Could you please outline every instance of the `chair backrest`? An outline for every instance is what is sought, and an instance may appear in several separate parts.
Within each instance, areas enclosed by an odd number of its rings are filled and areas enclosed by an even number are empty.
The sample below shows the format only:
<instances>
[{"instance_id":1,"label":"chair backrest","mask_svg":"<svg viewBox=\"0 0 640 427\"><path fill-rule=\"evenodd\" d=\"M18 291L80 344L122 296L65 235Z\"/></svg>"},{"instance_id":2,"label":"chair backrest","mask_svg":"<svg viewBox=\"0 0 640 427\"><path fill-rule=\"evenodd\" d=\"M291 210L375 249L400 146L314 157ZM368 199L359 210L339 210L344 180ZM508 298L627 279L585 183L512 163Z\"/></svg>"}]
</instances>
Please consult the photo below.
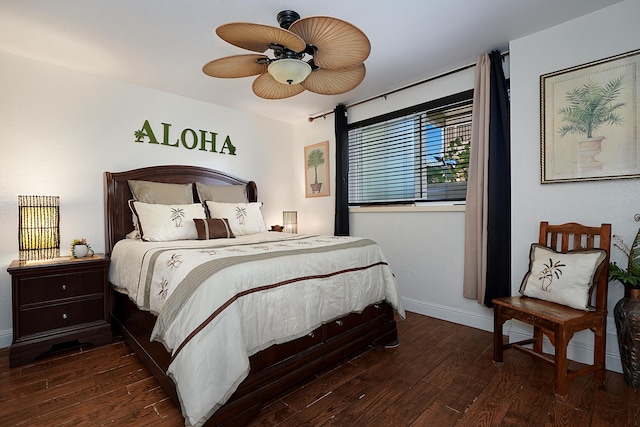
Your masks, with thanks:
<instances>
[{"instance_id":1,"label":"chair backrest","mask_svg":"<svg viewBox=\"0 0 640 427\"><path fill-rule=\"evenodd\" d=\"M605 250L607 255L603 263L596 281L595 292L595 306L597 310L607 310L607 305L608 275L610 254L611 238L611 224L603 224L599 227L586 226L576 223L567 223L559 225L549 225L548 222L541 222L540 227L539 244L549 247L559 252L567 252L573 250L599 248Z\"/></svg>"}]
</instances>

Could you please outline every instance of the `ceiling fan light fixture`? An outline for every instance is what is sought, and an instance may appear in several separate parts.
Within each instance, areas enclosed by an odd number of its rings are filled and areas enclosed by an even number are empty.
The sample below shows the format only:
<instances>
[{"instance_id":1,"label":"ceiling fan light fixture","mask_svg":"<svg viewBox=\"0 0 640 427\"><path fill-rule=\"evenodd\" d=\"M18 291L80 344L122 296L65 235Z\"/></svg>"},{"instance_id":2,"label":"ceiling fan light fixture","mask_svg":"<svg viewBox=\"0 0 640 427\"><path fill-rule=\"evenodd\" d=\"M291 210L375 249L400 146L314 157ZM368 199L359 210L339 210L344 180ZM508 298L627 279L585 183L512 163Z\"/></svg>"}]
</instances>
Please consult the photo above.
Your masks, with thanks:
<instances>
[{"instance_id":1,"label":"ceiling fan light fixture","mask_svg":"<svg viewBox=\"0 0 640 427\"><path fill-rule=\"evenodd\" d=\"M298 84L305 80L308 77L312 70L310 65L306 62L298 59L288 58L284 58L273 61L268 67L268 72L277 82L284 84Z\"/></svg>"}]
</instances>

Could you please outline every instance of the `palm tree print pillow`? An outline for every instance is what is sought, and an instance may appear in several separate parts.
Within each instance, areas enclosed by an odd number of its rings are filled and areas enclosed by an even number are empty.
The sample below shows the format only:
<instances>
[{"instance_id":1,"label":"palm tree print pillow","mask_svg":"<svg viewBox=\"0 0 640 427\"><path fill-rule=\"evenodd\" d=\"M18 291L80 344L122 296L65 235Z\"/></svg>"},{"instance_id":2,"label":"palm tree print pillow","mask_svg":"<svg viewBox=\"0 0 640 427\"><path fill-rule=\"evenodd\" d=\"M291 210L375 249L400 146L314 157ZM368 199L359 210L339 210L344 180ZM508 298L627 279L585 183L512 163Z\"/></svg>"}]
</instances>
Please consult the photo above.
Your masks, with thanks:
<instances>
[{"instance_id":1,"label":"palm tree print pillow","mask_svg":"<svg viewBox=\"0 0 640 427\"><path fill-rule=\"evenodd\" d=\"M206 218L204 207L198 203L183 205L150 204L131 200L130 206L138 221L138 230L140 231L142 240L149 241L161 241L192 240L197 239L198 235L193 218Z\"/></svg>"},{"instance_id":2,"label":"palm tree print pillow","mask_svg":"<svg viewBox=\"0 0 640 427\"><path fill-rule=\"evenodd\" d=\"M236 236L246 235L267 232L267 228L261 210L262 202L238 203L226 203L206 201L206 205L209 212L209 218L226 218L230 224L232 232Z\"/></svg>"},{"instance_id":3,"label":"palm tree print pillow","mask_svg":"<svg viewBox=\"0 0 640 427\"><path fill-rule=\"evenodd\" d=\"M529 270L525 275L519 291L523 295L557 303L581 310L590 311L594 309L590 304L591 291L603 262L606 257L606 251L599 249L572 251L565 253L557 252L547 247L536 244L531 244Z\"/></svg>"}]
</instances>

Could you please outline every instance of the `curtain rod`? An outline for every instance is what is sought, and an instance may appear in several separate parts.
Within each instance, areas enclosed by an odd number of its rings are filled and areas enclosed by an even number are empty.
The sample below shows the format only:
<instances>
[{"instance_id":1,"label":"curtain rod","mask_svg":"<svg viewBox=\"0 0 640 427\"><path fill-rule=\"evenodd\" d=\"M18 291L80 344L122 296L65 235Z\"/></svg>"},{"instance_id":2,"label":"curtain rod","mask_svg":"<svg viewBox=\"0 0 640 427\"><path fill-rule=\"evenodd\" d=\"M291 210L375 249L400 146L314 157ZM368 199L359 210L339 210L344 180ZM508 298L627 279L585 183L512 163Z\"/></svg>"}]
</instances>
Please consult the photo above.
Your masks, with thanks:
<instances>
[{"instance_id":1,"label":"curtain rod","mask_svg":"<svg viewBox=\"0 0 640 427\"><path fill-rule=\"evenodd\" d=\"M476 66L476 63L472 63L438 75L427 78L409 85L392 90L388 92L346 105L345 108L349 108L366 103L379 98L385 98L389 95L420 85L463 71ZM326 119L327 115L333 114L333 110L324 113L309 117L307 121L312 122L316 119L321 117ZM509 55L509 51L501 52L501 57L503 58Z\"/></svg>"}]
</instances>

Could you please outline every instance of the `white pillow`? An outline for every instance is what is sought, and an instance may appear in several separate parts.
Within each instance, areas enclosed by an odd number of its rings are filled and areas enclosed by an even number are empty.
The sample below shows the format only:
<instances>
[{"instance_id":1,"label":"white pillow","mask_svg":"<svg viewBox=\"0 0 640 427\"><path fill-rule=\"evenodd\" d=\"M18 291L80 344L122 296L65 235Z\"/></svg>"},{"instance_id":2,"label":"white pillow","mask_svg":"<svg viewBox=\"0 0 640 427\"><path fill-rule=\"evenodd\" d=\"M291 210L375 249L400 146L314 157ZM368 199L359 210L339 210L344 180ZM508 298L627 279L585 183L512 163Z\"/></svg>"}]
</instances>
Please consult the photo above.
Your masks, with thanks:
<instances>
[{"instance_id":1,"label":"white pillow","mask_svg":"<svg viewBox=\"0 0 640 427\"><path fill-rule=\"evenodd\" d=\"M142 240L149 241L158 241L191 240L197 239L197 232L193 218L206 218L204 207L200 204L175 205L155 204L150 204L137 201L130 201L130 205L134 213L138 219L138 229L140 232Z\"/></svg>"},{"instance_id":2,"label":"white pillow","mask_svg":"<svg viewBox=\"0 0 640 427\"><path fill-rule=\"evenodd\" d=\"M520 290L521 294L527 296L554 302L574 308L589 311L593 310L590 301L591 290L600 267L606 257L606 252L601 249L594 249L574 251L566 253L561 253L537 244L532 244L530 252L530 261L529 270L524 277Z\"/></svg>"},{"instance_id":3,"label":"white pillow","mask_svg":"<svg viewBox=\"0 0 640 427\"><path fill-rule=\"evenodd\" d=\"M262 202L238 203L226 203L207 201L205 202L211 218L224 218L228 219L233 234L237 236L242 235L246 235L266 232L267 228L261 210Z\"/></svg>"}]
</instances>

